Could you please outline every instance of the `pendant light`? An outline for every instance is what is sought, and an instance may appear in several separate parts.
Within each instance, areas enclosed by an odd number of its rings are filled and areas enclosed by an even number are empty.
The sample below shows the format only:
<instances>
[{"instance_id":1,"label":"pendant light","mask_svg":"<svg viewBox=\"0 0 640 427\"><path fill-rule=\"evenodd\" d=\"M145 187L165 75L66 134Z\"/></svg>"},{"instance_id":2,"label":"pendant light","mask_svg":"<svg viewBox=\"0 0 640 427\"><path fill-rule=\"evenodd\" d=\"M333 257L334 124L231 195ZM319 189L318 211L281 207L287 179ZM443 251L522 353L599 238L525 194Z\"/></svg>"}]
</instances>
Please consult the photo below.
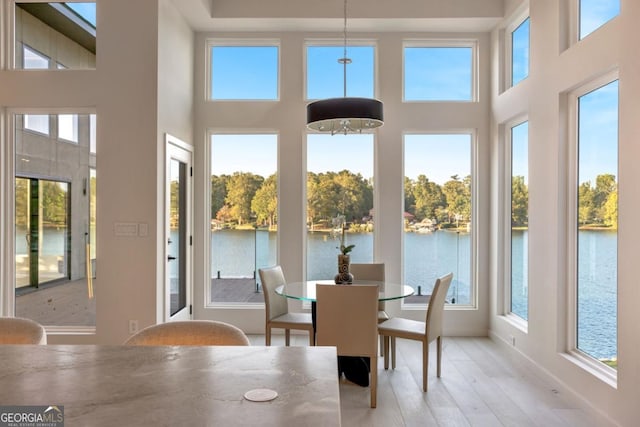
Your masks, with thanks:
<instances>
[{"instance_id":1,"label":"pendant light","mask_svg":"<svg viewBox=\"0 0 640 427\"><path fill-rule=\"evenodd\" d=\"M312 130L332 134L341 133L345 135L349 133L359 133L370 131L383 125L383 105L381 101L371 98L347 97L347 65L352 61L347 56L347 0L344 0L344 53L342 58L338 59L339 63L343 65L343 97L325 99L312 102L307 105L307 127Z\"/></svg>"}]
</instances>

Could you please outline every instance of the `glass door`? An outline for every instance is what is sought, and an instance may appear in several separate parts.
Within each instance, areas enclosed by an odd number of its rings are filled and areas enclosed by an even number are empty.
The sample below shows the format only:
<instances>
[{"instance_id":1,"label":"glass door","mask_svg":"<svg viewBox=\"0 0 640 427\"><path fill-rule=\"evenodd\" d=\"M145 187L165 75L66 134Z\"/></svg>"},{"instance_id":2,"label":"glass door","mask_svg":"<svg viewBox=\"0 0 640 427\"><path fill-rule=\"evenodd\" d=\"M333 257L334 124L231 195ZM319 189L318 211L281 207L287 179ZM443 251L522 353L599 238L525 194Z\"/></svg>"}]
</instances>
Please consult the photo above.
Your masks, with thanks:
<instances>
[{"instance_id":1,"label":"glass door","mask_svg":"<svg viewBox=\"0 0 640 427\"><path fill-rule=\"evenodd\" d=\"M167 254L166 278L165 282L166 294L166 304L168 308L165 313L169 320L182 320L191 318L191 251L192 243L191 220L192 203L191 194L191 158L192 154L190 150L186 149L186 144L167 136L166 200L167 204L165 228L166 232Z\"/></svg>"}]
</instances>

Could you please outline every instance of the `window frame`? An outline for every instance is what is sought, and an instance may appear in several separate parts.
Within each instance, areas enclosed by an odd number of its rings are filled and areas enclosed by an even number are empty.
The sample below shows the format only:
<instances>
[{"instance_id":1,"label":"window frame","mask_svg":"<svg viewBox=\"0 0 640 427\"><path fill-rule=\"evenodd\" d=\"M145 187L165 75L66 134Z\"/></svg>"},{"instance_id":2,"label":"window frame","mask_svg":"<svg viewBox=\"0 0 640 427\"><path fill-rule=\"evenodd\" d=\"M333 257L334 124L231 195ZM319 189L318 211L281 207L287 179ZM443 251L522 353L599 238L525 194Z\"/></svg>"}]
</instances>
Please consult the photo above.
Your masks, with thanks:
<instances>
[{"instance_id":1,"label":"window frame","mask_svg":"<svg viewBox=\"0 0 640 427\"><path fill-rule=\"evenodd\" d=\"M404 39L402 45L402 85L401 89L402 99L402 103L410 104L423 103L459 103L466 104L479 102L479 79L478 75L479 71L478 56L479 39L461 38L459 39ZM406 78L406 59L405 54L407 48L471 48L471 80L470 85L471 99L467 100L408 100L405 97Z\"/></svg>"},{"instance_id":2,"label":"window frame","mask_svg":"<svg viewBox=\"0 0 640 427\"><path fill-rule=\"evenodd\" d=\"M445 310L457 311L474 310L479 310L479 292L478 287L479 279L478 262L479 252L479 229L478 225L479 217L479 210L477 199L480 178L478 174L479 169L478 164L479 160L478 151L478 133L476 129L468 129L463 128L453 130L449 129L421 131L407 131L402 133L402 173L403 177L402 192L404 201L404 180L405 172L404 161L406 149L406 136L411 135L469 135L470 141L471 208L470 254L469 276L470 284L469 304L445 304ZM405 285L405 233L402 231L401 246L401 261L400 265L401 283ZM411 311L424 311L428 304L408 303L403 298L400 305L402 310ZM404 211L404 207L400 211L401 216ZM455 271L453 280L456 280Z\"/></svg>"},{"instance_id":3,"label":"window frame","mask_svg":"<svg viewBox=\"0 0 640 427\"><path fill-rule=\"evenodd\" d=\"M248 136L253 135L275 135L276 150L277 197L280 202L281 187L280 182L281 177L280 170L281 133L278 129L252 128L210 128L206 130L206 141L203 155L206 160L205 188L206 192L205 213L205 242L202 255L205 261L203 270L205 279L203 292L204 298L203 304L205 310L218 309L254 309L264 307L264 302L235 302L213 301L211 281L212 277L211 244L212 231L209 217L211 214L211 199L212 189L211 185L212 165L211 159L212 153L212 138L217 135L223 136L238 135ZM280 255L279 248L279 244L277 243L275 257L278 264ZM280 241L281 233L281 229L279 226L276 232L276 242ZM196 301L201 292L194 288L194 301ZM282 205L278 201L277 211L277 217L280 218L280 212Z\"/></svg>"},{"instance_id":4,"label":"window frame","mask_svg":"<svg viewBox=\"0 0 640 427\"><path fill-rule=\"evenodd\" d=\"M577 340L578 332L578 232L578 188L580 184L578 175L579 149L579 98L585 95L619 79L619 73L617 69L601 75L591 80L587 81L565 94L568 125L568 152L566 176L566 222L566 286L565 293L567 314L564 329L565 340L563 350L563 356L609 385L617 389L617 371L579 349ZM558 328L562 328L562 323L558 323Z\"/></svg>"},{"instance_id":5,"label":"window frame","mask_svg":"<svg viewBox=\"0 0 640 427\"><path fill-rule=\"evenodd\" d=\"M304 74L303 91L304 100L308 102L325 98L309 98L308 93L308 47L344 47L344 39L323 39L311 38L305 40L303 44L303 70ZM378 98L379 89L378 88L378 69L379 65L378 60L378 45L376 40L363 38L364 39L347 39L347 48L352 47L373 47L373 98Z\"/></svg>"},{"instance_id":6,"label":"window frame","mask_svg":"<svg viewBox=\"0 0 640 427\"><path fill-rule=\"evenodd\" d=\"M525 333L528 333L528 320L512 312L512 295L513 289L512 278L512 255L513 251L512 244L512 227L511 223L512 207L513 151L513 129L525 123L529 123L529 118L527 114L518 116L503 124L502 126L504 145L503 176L502 183L503 187L502 220L503 234L502 249L503 293L501 314L505 316L512 324ZM530 306L530 300L528 295L527 300L527 305ZM530 269L527 270L527 279L530 275ZM529 156L527 156L527 163L529 163Z\"/></svg>"},{"instance_id":7,"label":"window frame","mask_svg":"<svg viewBox=\"0 0 640 427\"><path fill-rule=\"evenodd\" d=\"M204 96L205 101L218 103L239 102L243 103L260 102L279 102L281 98L282 60L282 49L280 40L271 38L249 38L245 39L231 38L208 38L205 43L205 83L204 87L205 91ZM216 99L212 97L212 88L213 84L212 79L213 75L212 62L212 49L215 47L277 47L277 59L276 98L272 99Z\"/></svg>"}]
</instances>

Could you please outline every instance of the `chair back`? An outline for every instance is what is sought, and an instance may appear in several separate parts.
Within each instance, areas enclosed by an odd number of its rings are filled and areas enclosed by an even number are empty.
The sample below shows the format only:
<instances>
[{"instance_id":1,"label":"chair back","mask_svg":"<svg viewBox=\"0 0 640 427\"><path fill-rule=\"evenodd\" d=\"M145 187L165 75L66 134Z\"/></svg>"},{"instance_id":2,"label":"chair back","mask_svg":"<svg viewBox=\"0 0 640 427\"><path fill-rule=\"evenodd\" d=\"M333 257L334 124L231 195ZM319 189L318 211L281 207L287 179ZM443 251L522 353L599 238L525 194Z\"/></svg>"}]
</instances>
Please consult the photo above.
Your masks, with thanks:
<instances>
[{"instance_id":1,"label":"chair back","mask_svg":"<svg viewBox=\"0 0 640 427\"><path fill-rule=\"evenodd\" d=\"M316 345L325 346L336 346L338 355L347 356L362 356L377 357L377 319L378 285L330 285L316 284L316 322L317 326L316 339Z\"/></svg>"},{"instance_id":2,"label":"chair back","mask_svg":"<svg viewBox=\"0 0 640 427\"><path fill-rule=\"evenodd\" d=\"M43 345L47 344L47 336L44 327L38 323L30 319L11 317L2 317L0 320L0 344L30 344Z\"/></svg>"},{"instance_id":3,"label":"chair back","mask_svg":"<svg viewBox=\"0 0 640 427\"><path fill-rule=\"evenodd\" d=\"M211 345L248 346L250 343L246 335L237 327L224 322L201 320L189 320L187 321L177 321L164 323L150 326L142 330L128 339L125 343L127 345L150 346L163 345L171 345L198 346Z\"/></svg>"},{"instance_id":4,"label":"chair back","mask_svg":"<svg viewBox=\"0 0 640 427\"><path fill-rule=\"evenodd\" d=\"M442 335L443 316L445 299L453 277L453 273L450 273L437 279L436 280L428 305L426 316L426 329L427 343Z\"/></svg>"},{"instance_id":5,"label":"chair back","mask_svg":"<svg viewBox=\"0 0 640 427\"><path fill-rule=\"evenodd\" d=\"M272 267L259 269L259 274L261 281L264 296L265 304L266 319L267 323L271 320L288 312L288 306L287 299L280 295L276 294L275 289L279 286L287 283L280 264Z\"/></svg>"},{"instance_id":6,"label":"chair back","mask_svg":"<svg viewBox=\"0 0 640 427\"><path fill-rule=\"evenodd\" d=\"M350 263L350 271L353 275L356 282L365 281L373 281L384 282L380 285L383 286L385 279L385 263ZM385 304L383 300L378 303L378 310L381 311L385 309ZM380 291L384 291L383 287Z\"/></svg>"}]
</instances>

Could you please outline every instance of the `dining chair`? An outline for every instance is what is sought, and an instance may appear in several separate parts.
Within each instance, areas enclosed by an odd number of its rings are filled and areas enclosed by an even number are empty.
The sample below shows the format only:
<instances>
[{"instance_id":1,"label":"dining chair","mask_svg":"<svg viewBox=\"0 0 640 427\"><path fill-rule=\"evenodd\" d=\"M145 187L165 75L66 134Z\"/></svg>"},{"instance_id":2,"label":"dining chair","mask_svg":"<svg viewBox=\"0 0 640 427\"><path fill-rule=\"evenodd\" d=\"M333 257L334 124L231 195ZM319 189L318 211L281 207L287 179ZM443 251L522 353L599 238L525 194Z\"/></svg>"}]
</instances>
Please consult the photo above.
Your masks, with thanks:
<instances>
[{"instance_id":1,"label":"dining chair","mask_svg":"<svg viewBox=\"0 0 640 427\"><path fill-rule=\"evenodd\" d=\"M434 286L428 305L425 322L395 317L378 325L378 333L384 337L384 368L388 370L389 340L391 341L391 347L392 369L395 369L396 344L395 339L400 338L422 341L423 369L423 391L427 392L427 380L429 349L430 342L437 339L437 377L441 377L442 335L442 329L444 306L446 296L454 273L450 273L437 279Z\"/></svg>"},{"instance_id":2,"label":"dining chair","mask_svg":"<svg viewBox=\"0 0 640 427\"><path fill-rule=\"evenodd\" d=\"M288 303L286 298L276 293L275 290L278 286L287 284L281 266L277 265L272 267L259 269L259 274L261 281L265 303L265 346L271 346L271 328L280 328L285 330L285 345L290 346L290 330L306 330L309 334L309 346L315 345L315 334L312 317L311 313L290 313L288 310Z\"/></svg>"},{"instance_id":3,"label":"dining chair","mask_svg":"<svg viewBox=\"0 0 640 427\"><path fill-rule=\"evenodd\" d=\"M385 271L385 263L352 263L350 266L350 271L353 275L356 282L363 281L377 281L382 283L380 291L384 291ZM390 318L388 314L385 310L385 301L378 301L378 324ZM383 339L381 335L380 340L380 355L383 355Z\"/></svg>"},{"instance_id":4,"label":"dining chair","mask_svg":"<svg viewBox=\"0 0 640 427\"><path fill-rule=\"evenodd\" d=\"M47 337L45 329L42 325L37 322L30 319L13 317L0 317L0 344L26 344L47 345Z\"/></svg>"},{"instance_id":5,"label":"dining chair","mask_svg":"<svg viewBox=\"0 0 640 427\"><path fill-rule=\"evenodd\" d=\"M212 345L225 346L250 346L249 340L242 330L233 325L224 322L204 320L188 320L186 321L175 321L153 325L143 329L125 341L125 345L150 346L170 345L199 346Z\"/></svg>"},{"instance_id":6,"label":"dining chair","mask_svg":"<svg viewBox=\"0 0 640 427\"><path fill-rule=\"evenodd\" d=\"M316 284L316 316L317 334L316 344L322 346L336 346L338 356L353 356L368 357L370 362L370 406L375 409L377 402L377 307L379 290L377 285L330 285Z\"/></svg>"}]
</instances>

